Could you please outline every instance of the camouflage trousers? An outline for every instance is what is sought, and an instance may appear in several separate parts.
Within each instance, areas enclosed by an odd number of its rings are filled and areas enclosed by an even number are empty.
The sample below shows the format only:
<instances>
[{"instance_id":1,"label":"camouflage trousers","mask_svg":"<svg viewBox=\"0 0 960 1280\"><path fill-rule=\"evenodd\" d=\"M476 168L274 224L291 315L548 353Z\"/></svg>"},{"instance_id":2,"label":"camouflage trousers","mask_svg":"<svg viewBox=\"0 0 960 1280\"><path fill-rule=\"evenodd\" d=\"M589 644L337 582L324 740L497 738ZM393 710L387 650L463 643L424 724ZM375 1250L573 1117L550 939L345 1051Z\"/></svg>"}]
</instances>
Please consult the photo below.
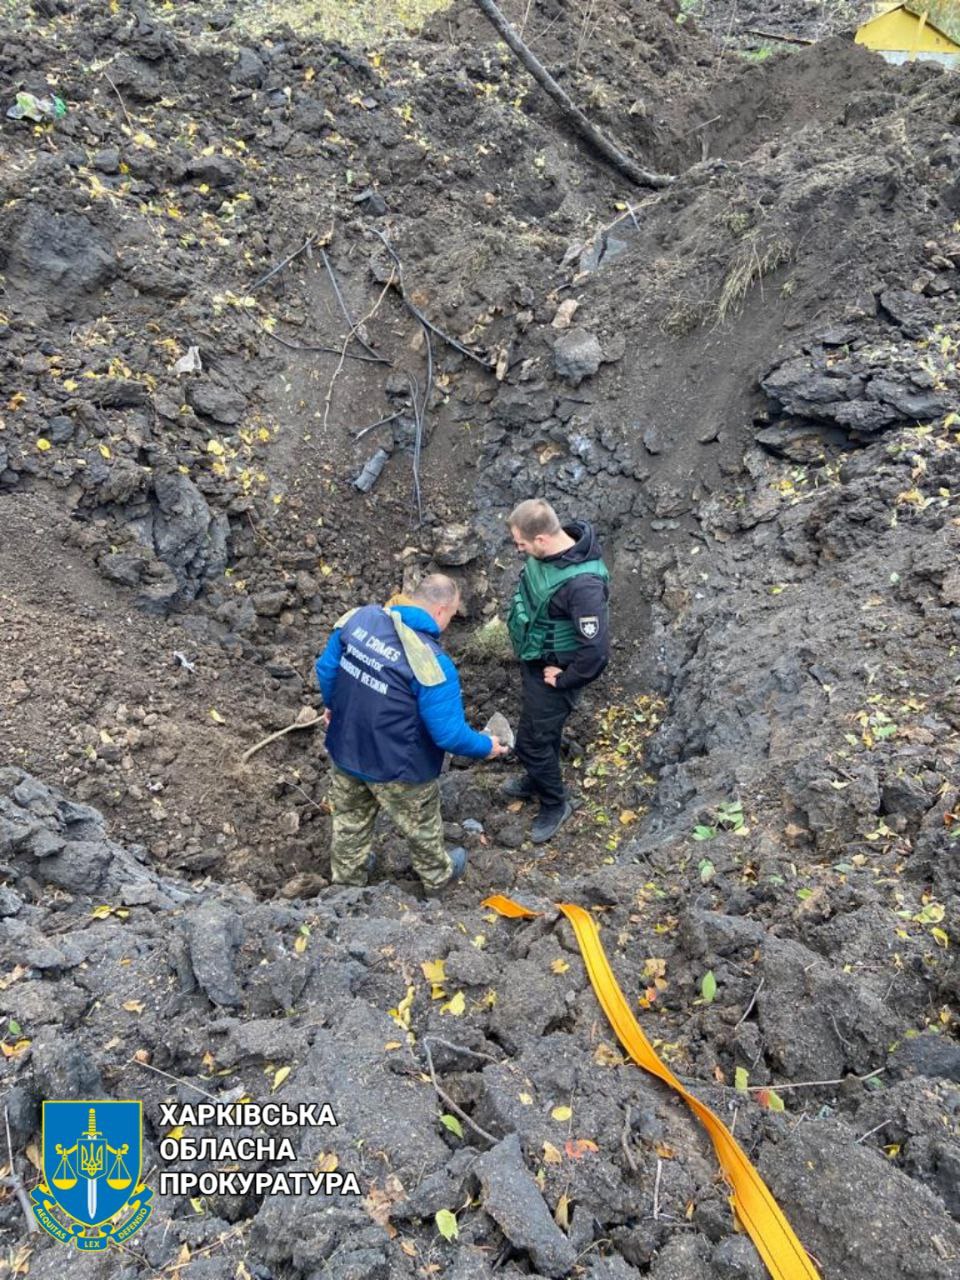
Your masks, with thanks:
<instances>
[{"instance_id":1,"label":"camouflage trousers","mask_svg":"<svg viewBox=\"0 0 960 1280\"><path fill-rule=\"evenodd\" d=\"M414 869L425 886L432 889L440 888L451 878L452 865L445 848L442 825L439 786L436 780L422 784L365 782L333 766L331 800L333 812L333 829L331 849L332 882L339 885L362 886L367 883L367 862L372 846L375 821L379 810L386 812L410 845Z\"/></svg>"}]
</instances>

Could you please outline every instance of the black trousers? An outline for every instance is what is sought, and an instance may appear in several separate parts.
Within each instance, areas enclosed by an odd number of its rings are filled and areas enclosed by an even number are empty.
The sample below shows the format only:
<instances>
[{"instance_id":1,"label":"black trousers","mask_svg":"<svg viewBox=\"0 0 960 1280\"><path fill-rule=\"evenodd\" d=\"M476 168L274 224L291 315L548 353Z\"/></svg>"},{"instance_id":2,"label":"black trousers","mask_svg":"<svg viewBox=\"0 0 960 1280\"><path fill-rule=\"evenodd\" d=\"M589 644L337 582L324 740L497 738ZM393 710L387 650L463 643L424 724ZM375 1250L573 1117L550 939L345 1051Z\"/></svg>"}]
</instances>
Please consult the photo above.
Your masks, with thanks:
<instances>
[{"instance_id":1,"label":"black trousers","mask_svg":"<svg viewBox=\"0 0 960 1280\"><path fill-rule=\"evenodd\" d=\"M563 726L579 700L580 692L558 689L544 682L542 665L521 662L522 686L522 706L515 747L516 755L526 770L544 806L559 806L565 801L567 793L563 783L560 765L560 751Z\"/></svg>"}]
</instances>

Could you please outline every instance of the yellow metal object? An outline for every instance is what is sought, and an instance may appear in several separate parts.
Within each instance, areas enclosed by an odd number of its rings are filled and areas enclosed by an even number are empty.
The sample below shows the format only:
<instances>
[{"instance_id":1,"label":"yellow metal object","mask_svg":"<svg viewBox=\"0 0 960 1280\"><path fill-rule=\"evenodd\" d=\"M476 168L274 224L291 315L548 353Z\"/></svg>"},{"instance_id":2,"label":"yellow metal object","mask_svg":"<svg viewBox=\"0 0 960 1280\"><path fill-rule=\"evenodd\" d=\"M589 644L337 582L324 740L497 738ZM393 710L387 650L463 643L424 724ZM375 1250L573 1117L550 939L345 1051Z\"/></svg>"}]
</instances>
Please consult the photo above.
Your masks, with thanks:
<instances>
[{"instance_id":1,"label":"yellow metal object","mask_svg":"<svg viewBox=\"0 0 960 1280\"><path fill-rule=\"evenodd\" d=\"M879 6L874 16L858 28L855 41L879 53L891 63L901 63L917 59L937 61L949 67L960 67L960 0L908 0L905 4Z\"/></svg>"}]
</instances>

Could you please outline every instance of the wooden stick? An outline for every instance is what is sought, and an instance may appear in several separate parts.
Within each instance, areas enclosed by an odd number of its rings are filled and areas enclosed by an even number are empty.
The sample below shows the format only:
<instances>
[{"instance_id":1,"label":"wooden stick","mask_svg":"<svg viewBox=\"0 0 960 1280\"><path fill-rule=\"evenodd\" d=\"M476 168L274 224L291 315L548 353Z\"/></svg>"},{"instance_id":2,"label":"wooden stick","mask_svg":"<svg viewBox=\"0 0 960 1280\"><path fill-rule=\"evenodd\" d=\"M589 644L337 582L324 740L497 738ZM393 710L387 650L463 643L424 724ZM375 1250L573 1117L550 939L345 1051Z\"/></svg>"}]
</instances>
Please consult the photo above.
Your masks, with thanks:
<instances>
[{"instance_id":1,"label":"wooden stick","mask_svg":"<svg viewBox=\"0 0 960 1280\"><path fill-rule=\"evenodd\" d=\"M40 1228L32 1211L30 1201L27 1195L22 1182L15 1169L7 1106L4 1105L4 1114L6 1137L10 1166L10 1177L2 1180L13 1189L19 1203L27 1221L27 1230L31 1233L39 1232Z\"/></svg>"},{"instance_id":2,"label":"wooden stick","mask_svg":"<svg viewBox=\"0 0 960 1280\"><path fill-rule=\"evenodd\" d=\"M431 1053L427 1041L422 1041L427 1060L430 1077L434 1088L439 1098L469 1126L474 1132L492 1146L496 1146L500 1140L487 1132L475 1123L466 1112L461 1109L439 1085L437 1080Z\"/></svg>"},{"instance_id":3,"label":"wooden stick","mask_svg":"<svg viewBox=\"0 0 960 1280\"><path fill-rule=\"evenodd\" d=\"M265 746L294 730L312 727L321 719L320 715L312 708L303 708L296 721L286 727L272 733L249 749L241 757L241 763L245 764L250 758Z\"/></svg>"},{"instance_id":4,"label":"wooden stick","mask_svg":"<svg viewBox=\"0 0 960 1280\"><path fill-rule=\"evenodd\" d=\"M659 174L640 168L592 124L517 34L493 0L474 0L477 5L527 70L559 107L570 124L598 153L636 185L660 188L667 186L674 180L672 176Z\"/></svg>"}]
</instances>

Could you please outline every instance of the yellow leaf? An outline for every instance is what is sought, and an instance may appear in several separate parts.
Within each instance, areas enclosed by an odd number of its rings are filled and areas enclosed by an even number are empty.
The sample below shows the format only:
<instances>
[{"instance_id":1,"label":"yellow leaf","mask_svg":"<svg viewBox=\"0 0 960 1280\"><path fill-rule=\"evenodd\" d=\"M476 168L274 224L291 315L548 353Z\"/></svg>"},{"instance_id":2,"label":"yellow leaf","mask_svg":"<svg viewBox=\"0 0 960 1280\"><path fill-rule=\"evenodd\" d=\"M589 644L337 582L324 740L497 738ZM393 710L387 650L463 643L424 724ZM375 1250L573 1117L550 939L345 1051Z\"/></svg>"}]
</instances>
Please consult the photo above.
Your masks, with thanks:
<instances>
[{"instance_id":1,"label":"yellow leaf","mask_svg":"<svg viewBox=\"0 0 960 1280\"><path fill-rule=\"evenodd\" d=\"M519 1095L519 1100L523 1105L528 1106L533 1104L534 1100L533 1096L526 1092L521 1092Z\"/></svg>"},{"instance_id":2,"label":"yellow leaf","mask_svg":"<svg viewBox=\"0 0 960 1280\"><path fill-rule=\"evenodd\" d=\"M304 81L308 83L314 79L316 73L314 67L307 67L304 72Z\"/></svg>"},{"instance_id":3,"label":"yellow leaf","mask_svg":"<svg viewBox=\"0 0 960 1280\"><path fill-rule=\"evenodd\" d=\"M479 949L485 948L486 942L486 936L483 934L476 934L471 941L473 946Z\"/></svg>"},{"instance_id":4,"label":"yellow leaf","mask_svg":"<svg viewBox=\"0 0 960 1280\"><path fill-rule=\"evenodd\" d=\"M261 442L269 442L271 435L269 430L262 426L258 431L258 437Z\"/></svg>"},{"instance_id":5,"label":"yellow leaf","mask_svg":"<svg viewBox=\"0 0 960 1280\"><path fill-rule=\"evenodd\" d=\"M113 908L108 905L99 905L91 911L91 916L95 919L105 919L111 915Z\"/></svg>"},{"instance_id":6,"label":"yellow leaf","mask_svg":"<svg viewBox=\"0 0 960 1280\"><path fill-rule=\"evenodd\" d=\"M339 1160L335 1153L320 1153L315 1161L314 1168L316 1172L320 1173L336 1171L339 1166Z\"/></svg>"},{"instance_id":7,"label":"yellow leaf","mask_svg":"<svg viewBox=\"0 0 960 1280\"><path fill-rule=\"evenodd\" d=\"M44 452L50 450L52 446L50 441L41 437L36 442L36 447L39 451Z\"/></svg>"},{"instance_id":8,"label":"yellow leaf","mask_svg":"<svg viewBox=\"0 0 960 1280\"><path fill-rule=\"evenodd\" d=\"M638 816L635 811L628 809L621 811L619 816L619 820L622 825L626 826L636 822Z\"/></svg>"},{"instance_id":9,"label":"yellow leaf","mask_svg":"<svg viewBox=\"0 0 960 1280\"><path fill-rule=\"evenodd\" d=\"M387 1051L393 1051L402 1048L402 1042L398 1041L385 1042L384 1049Z\"/></svg>"},{"instance_id":10,"label":"yellow leaf","mask_svg":"<svg viewBox=\"0 0 960 1280\"><path fill-rule=\"evenodd\" d=\"M598 1065L607 1066L618 1066L623 1064L625 1058L605 1043L600 1043L594 1053L594 1060Z\"/></svg>"},{"instance_id":11,"label":"yellow leaf","mask_svg":"<svg viewBox=\"0 0 960 1280\"><path fill-rule=\"evenodd\" d=\"M445 1209L439 1209L435 1215L435 1222L438 1230L443 1237L448 1240L452 1240L457 1238L459 1234L457 1219L455 1215L452 1211Z\"/></svg>"},{"instance_id":12,"label":"yellow leaf","mask_svg":"<svg viewBox=\"0 0 960 1280\"><path fill-rule=\"evenodd\" d=\"M271 1091L274 1092L280 1087L290 1074L291 1068L287 1065L277 1070L275 1074Z\"/></svg>"},{"instance_id":13,"label":"yellow leaf","mask_svg":"<svg viewBox=\"0 0 960 1280\"><path fill-rule=\"evenodd\" d=\"M949 935L942 929L938 927L931 928L931 933L936 942L945 949L949 946Z\"/></svg>"},{"instance_id":14,"label":"yellow leaf","mask_svg":"<svg viewBox=\"0 0 960 1280\"><path fill-rule=\"evenodd\" d=\"M441 1006L440 1013L448 1013L454 1016L461 1016L465 1010L465 997L463 991L458 991L450 1000Z\"/></svg>"},{"instance_id":15,"label":"yellow leaf","mask_svg":"<svg viewBox=\"0 0 960 1280\"><path fill-rule=\"evenodd\" d=\"M422 971L426 980L435 986L442 986L446 979L444 967L444 962L441 958L440 960L423 962L421 966Z\"/></svg>"},{"instance_id":16,"label":"yellow leaf","mask_svg":"<svg viewBox=\"0 0 960 1280\"><path fill-rule=\"evenodd\" d=\"M414 986L408 986L406 996L401 1000L396 1008L388 1011L389 1015L397 1025L408 1031L410 1027L411 1008L414 996Z\"/></svg>"},{"instance_id":17,"label":"yellow leaf","mask_svg":"<svg viewBox=\"0 0 960 1280\"><path fill-rule=\"evenodd\" d=\"M21 391L17 391L10 399L7 406L10 411L16 411L26 402L27 396Z\"/></svg>"},{"instance_id":18,"label":"yellow leaf","mask_svg":"<svg viewBox=\"0 0 960 1280\"><path fill-rule=\"evenodd\" d=\"M550 967L552 972L556 974L562 974L568 971L570 967L568 963L563 958L558 958L552 962Z\"/></svg>"},{"instance_id":19,"label":"yellow leaf","mask_svg":"<svg viewBox=\"0 0 960 1280\"><path fill-rule=\"evenodd\" d=\"M562 1164L563 1158L561 1153L558 1148L549 1142L543 1143L544 1163L556 1165Z\"/></svg>"},{"instance_id":20,"label":"yellow leaf","mask_svg":"<svg viewBox=\"0 0 960 1280\"><path fill-rule=\"evenodd\" d=\"M66 379L62 384L63 388L69 392L75 392L78 388L78 383L73 379Z\"/></svg>"},{"instance_id":21,"label":"yellow leaf","mask_svg":"<svg viewBox=\"0 0 960 1280\"><path fill-rule=\"evenodd\" d=\"M104 458L109 458L112 456L110 448L105 444L101 443L99 446L99 451Z\"/></svg>"},{"instance_id":22,"label":"yellow leaf","mask_svg":"<svg viewBox=\"0 0 960 1280\"><path fill-rule=\"evenodd\" d=\"M226 452L223 445L218 439L211 439L207 441L207 452L216 456L221 456Z\"/></svg>"},{"instance_id":23,"label":"yellow leaf","mask_svg":"<svg viewBox=\"0 0 960 1280\"><path fill-rule=\"evenodd\" d=\"M304 935L300 934L295 940L294 945L295 952L299 954L303 954L307 948L308 942L308 938Z\"/></svg>"},{"instance_id":24,"label":"yellow leaf","mask_svg":"<svg viewBox=\"0 0 960 1280\"><path fill-rule=\"evenodd\" d=\"M211 719L218 724L223 724L225 721L221 714L214 708L211 708L209 714Z\"/></svg>"},{"instance_id":25,"label":"yellow leaf","mask_svg":"<svg viewBox=\"0 0 960 1280\"><path fill-rule=\"evenodd\" d=\"M568 1196L564 1193L560 1197L558 1201L554 1216L557 1225L565 1232L569 1229L569 1211L570 1201Z\"/></svg>"},{"instance_id":26,"label":"yellow leaf","mask_svg":"<svg viewBox=\"0 0 960 1280\"><path fill-rule=\"evenodd\" d=\"M145 1007L144 1003L136 1000L130 1000L123 1003L123 1007L126 1011L137 1014L142 1013Z\"/></svg>"},{"instance_id":27,"label":"yellow leaf","mask_svg":"<svg viewBox=\"0 0 960 1280\"><path fill-rule=\"evenodd\" d=\"M185 1130L184 1126L177 1126L166 1134L166 1137L175 1141L179 1141L183 1138Z\"/></svg>"},{"instance_id":28,"label":"yellow leaf","mask_svg":"<svg viewBox=\"0 0 960 1280\"><path fill-rule=\"evenodd\" d=\"M551 1117L555 1120L561 1122L570 1120L572 1116L572 1109L568 1106L557 1106L551 1112Z\"/></svg>"},{"instance_id":29,"label":"yellow leaf","mask_svg":"<svg viewBox=\"0 0 960 1280\"><path fill-rule=\"evenodd\" d=\"M196 1214L202 1214L204 1210L202 1198L195 1197L190 1199L190 1204Z\"/></svg>"}]
</instances>

